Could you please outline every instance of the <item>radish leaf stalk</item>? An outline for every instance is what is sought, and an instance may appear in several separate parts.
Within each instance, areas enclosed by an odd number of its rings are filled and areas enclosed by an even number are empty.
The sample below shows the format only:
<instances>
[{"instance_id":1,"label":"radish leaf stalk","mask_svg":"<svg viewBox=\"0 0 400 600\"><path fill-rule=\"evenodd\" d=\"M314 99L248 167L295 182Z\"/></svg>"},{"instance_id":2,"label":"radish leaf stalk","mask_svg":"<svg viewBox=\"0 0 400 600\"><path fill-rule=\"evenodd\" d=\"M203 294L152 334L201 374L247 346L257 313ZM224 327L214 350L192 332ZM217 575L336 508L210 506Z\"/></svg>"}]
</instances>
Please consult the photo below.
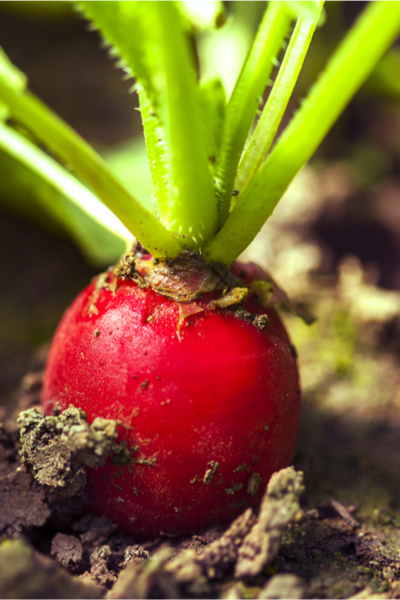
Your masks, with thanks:
<instances>
[{"instance_id":1,"label":"radish leaf stalk","mask_svg":"<svg viewBox=\"0 0 400 600\"><path fill-rule=\"evenodd\" d=\"M95 195L53 159L44 153L33 143L20 134L4 124L0 123L0 149L6 152L39 176L60 194L60 199L65 209L66 215L78 210L81 217L68 219L64 217L64 222L74 237L89 256L109 257L112 252L112 237L116 236L121 243L118 244L121 252L133 243L133 236L107 207L101 203ZM51 205L49 210L55 210ZM83 218L83 212L87 217Z\"/></svg>"},{"instance_id":2,"label":"radish leaf stalk","mask_svg":"<svg viewBox=\"0 0 400 600\"><path fill-rule=\"evenodd\" d=\"M201 116L198 92L195 79L195 74L186 40L181 29L174 2L159 2L157 14L159 19L160 47L164 69L166 102L161 103L162 120L165 125L169 163L170 183L169 228L183 240L184 245L191 249L196 249L215 234L217 229L217 209L201 123Z\"/></svg>"},{"instance_id":3,"label":"radish leaf stalk","mask_svg":"<svg viewBox=\"0 0 400 600\"><path fill-rule=\"evenodd\" d=\"M161 223L130 194L111 172L104 162L94 150L60 118L31 93L13 85L7 77L0 76L0 98L14 118L25 126L58 157L71 166L75 173L85 181L100 198L138 239L154 252L154 256L177 256L182 250L181 245Z\"/></svg>"},{"instance_id":4,"label":"radish leaf stalk","mask_svg":"<svg viewBox=\"0 0 400 600\"><path fill-rule=\"evenodd\" d=\"M140 82L152 104L154 110L158 110L160 102L159 96L163 86L164 74L162 68L161 56L158 50L157 2L137 2L116 0L112 2L95 1L83 1L76 3L76 8L84 14L91 22L92 27L98 28L109 47L109 55L118 59L118 66L124 70L127 76L134 77Z\"/></svg>"},{"instance_id":5,"label":"radish leaf stalk","mask_svg":"<svg viewBox=\"0 0 400 600\"><path fill-rule=\"evenodd\" d=\"M153 110L163 127L167 144L168 174L168 215L166 219L165 181L154 181L158 177L157 168L152 171L155 197L162 218L172 232L181 239L183 245L191 249L197 249L217 232L217 212L213 186L202 133L199 101L194 69L182 25L182 19L174 2L157 2L144 4L118 1L111 3L96 2L80 2L83 12L92 19L108 41L116 47L132 72L144 89ZM130 26L136 32L134 37L130 32ZM157 195L159 189L162 194L159 202ZM137 35L137 41L131 41ZM162 180L165 173L160 173Z\"/></svg>"},{"instance_id":6,"label":"radish leaf stalk","mask_svg":"<svg viewBox=\"0 0 400 600\"><path fill-rule=\"evenodd\" d=\"M268 6L249 54L231 97L226 108L226 112L221 149L218 157L216 183L220 227L226 221L229 211L237 168L246 139L258 109L260 99L266 87L278 53L282 46L284 38L289 29L290 17L284 3L271 2Z\"/></svg>"},{"instance_id":7,"label":"radish leaf stalk","mask_svg":"<svg viewBox=\"0 0 400 600\"><path fill-rule=\"evenodd\" d=\"M217 155L221 146L223 123L224 123L226 99L225 92L222 82L219 78L214 78L201 84L199 88L200 96L200 101L201 121L204 133L206 150L211 170L215 173Z\"/></svg>"},{"instance_id":8,"label":"radish leaf stalk","mask_svg":"<svg viewBox=\"0 0 400 600\"><path fill-rule=\"evenodd\" d=\"M272 144L297 80L322 11L323 2L319 2L315 13L298 19L273 87L263 110L254 133L243 154L238 169L238 174L235 185L240 195L242 193L262 165ZM239 198L238 195L232 204L236 203Z\"/></svg>"},{"instance_id":9,"label":"radish leaf stalk","mask_svg":"<svg viewBox=\"0 0 400 600\"><path fill-rule=\"evenodd\" d=\"M377 1L369 4L332 58L321 76L282 135L268 158L231 212L225 225L203 251L207 260L229 264L235 260L246 247L250 244L272 212L293 178L311 156L344 108L365 80L398 34L400 27L400 3L396 2Z\"/></svg>"},{"instance_id":10,"label":"radish leaf stalk","mask_svg":"<svg viewBox=\"0 0 400 600\"><path fill-rule=\"evenodd\" d=\"M153 187L153 199L157 207L158 216L161 222L168 227L169 207L168 176L168 162L167 149L163 131L160 120L154 111L151 103L144 89L140 88L138 83L138 91L141 115L147 152L148 161L150 169Z\"/></svg>"}]
</instances>

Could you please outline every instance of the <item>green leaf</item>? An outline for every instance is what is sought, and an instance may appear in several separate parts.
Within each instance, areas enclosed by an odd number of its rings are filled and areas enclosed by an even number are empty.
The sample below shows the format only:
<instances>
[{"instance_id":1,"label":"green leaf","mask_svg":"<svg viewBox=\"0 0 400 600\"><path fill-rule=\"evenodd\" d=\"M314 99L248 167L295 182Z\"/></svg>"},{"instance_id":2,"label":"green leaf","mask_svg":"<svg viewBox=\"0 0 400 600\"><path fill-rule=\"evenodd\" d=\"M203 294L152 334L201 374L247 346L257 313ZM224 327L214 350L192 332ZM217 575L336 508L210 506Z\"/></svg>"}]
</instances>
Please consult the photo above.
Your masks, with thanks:
<instances>
[{"instance_id":1,"label":"green leaf","mask_svg":"<svg viewBox=\"0 0 400 600\"><path fill-rule=\"evenodd\" d=\"M116 259L133 241L132 235L128 231L109 209L102 204L91 192L50 157L18 132L0 122L0 150L4 153L0 168L2 175L3 197L7 190L14 195L12 205L18 210L18 192L24 193L23 202L30 202L35 204L26 213L37 211L44 212L63 227L67 229L90 260L99 264L106 264ZM5 160L7 154L13 161Z\"/></svg>"},{"instance_id":2,"label":"green leaf","mask_svg":"<svg viewBox=\"0 0 400 600\"><path fill-rule=\"evenodd\" d=\"M157 207L158 216L163 224L168 226L169 220L169 197L168 164L168 155L165 134L158 116L153 110L152 105L144 89L140 89L139 93L140 109L146 144L148 161L152 182L152 190L151 196L154 195L154 199Z\"/></svg>"},{"instance_id":3,"label":"green leaf","mask_svg":"<svg viewBox=\"0 0 400 600\"><path fill-rule=\"evenodd\" d=\"M10 114L8 109L6 105L1 102L0 103L0 121L5 121L9 118Z\"/></svg>"},{"instance_id":4,"label":"green leaf","mask_svg":"<svg viewBox=\"0 0 400 600\"><path fill-rule=\"evenodd\" d=\"M145 143L142 136L138 136L119 145L108 148L102 153L102 157L113 173L121 180L128 190L134 192L136 196L143 206L154 212L156 211L156 207L152 198L152 183Z\"/></svg>"},{"instance_id":5,"label":"green leaf","mask_svg":"<svg viewBox=\"0 0 400 600\"><path fill-rule=\"evenodd\" d=\"M223 27L218 30L209 30L196 38L201 77L204 81L219 78L223 84L227 99L230 98L250 49L258 26L264 12L265 3L256 1L238 1L229 3L229 17Z\"/></svg>"},{"instance_id":6,"label":"green leaf","mask_svg":"<svg viewBox=\"0 0 400 600\"><path fill-rule=\"evenodd\" d=\"M195 32L204 31L208 29L219 28L225 23L224 7L223 2L216 0L180 0L177 5L183 17L190 29Z\"/></svg>"},{"instance_id":7,"label":"green leaf","mask_svg":"<svg viewBox=\"0 0 400 600\"><path fill-rule=\"evenodd\" d=\"M352 97L367 78L400 31L400 3L382 0L370 3L342 43L283 134L263 166L257 174L231 213L225 225L204 251L207 260L229 264L250 244L274 209L279 200L296 174L311 156Z\"/></svg>"},{"instance_id":8,"label":"green leaf","mask_svg":"<svg viewBox=\"0 0 400 600\"><path fill-rule=\"evenodd\" d=\"M219 152L222 140L222 134L225 111L225 106L226 100L225 91L222 83L219 78L215 78L202 84L199 90L200 94L200 101L201 121L203 128L206 146L207 156L211 167L214 171L217 156Z\"/></svg>"},{"instance_id":9,"label":"green leaf","mask_svg":"<svg viewBox=\"0 0 400 600\"><path fill-rule=\"evenodd\" d=\"M400 98L400 48L394 48L385 55L379 63L367 82L366 87L367 90L375 93L382 94L391 98L398 99Z\"/></svg>"},{"instance_id":10,"label":"green leaf","mask_svg":"<svg viewBox=\"0 0 400 600\"><path fill-rule=\"evenodd\" d=\"M315 21L319 21L321 14L321 12L318 0L285 0L283 2L290 11L295 18L300 18Z\"/></svg>"},{"instance_id":11,"label":"green leaf","mask_svg":"<svg viewBox=\"0 0 400 600\"><path fill-rule=\"evenodd\" d=\"M238 81L226 109L222 143L218 161L216 182L217 186L218 207L220 226L224 224L228 216L231 203L233 189L239 161L249 132L257 112L261 97L266 87L276 59L290 25L290 19L285 5L278 2L271 2L268 6L249 54Z\"/></svg>"},{"instance_id":12,"label":"green leaf","mask_svg":"<svg viewBox=\"0 0 400 600\"><path fill-rule=\"evenodd\" d=\"M156 111L159 106L159 93L163 90L165 83L161 59L158 50L156 13L154 5L158 2L151 3L128 0L101 1L97 0L92 1L82 0L76 4L77 8L95 25L110 46L110 55L119 58L118 65L124 69L128 75L133 76L140 82Z\"/></svg>"},{"instance_id":13,"label":"green leaf","mask_svg":"<svg viewBox=\"0 0 400 600\"><path fill-rule=\"evenodd\" d=\"M22 124L29 130L57 156L70 166L78 176L82 178L105 204L124 224L135 237L156 257L163 258L168 257L172 258L180 254L183 248L167 229L159 222L155 216L138 202L112 173L96 152L76 133L61 119L54 114L51 110L32 94L10 83L7 77L0 78L0 101L5 104L15 120Z\"/></svg>"},{"instance_id":14,"label":"green leaf","mask_svg":"<svg viewBox=\"0 0 400 600\"><path fill-rule=\"evenodd\" d=\"M296 83L307 53L323 7L323 1L316 4L320 12L310 14L311 16L302 17L298 19L270 94L261 114L253 135L250 140L241 159L235 186L238 191L242 194L265 160L272 144ZM232 203L232 207L236 204L240 197L238 194Z\"/></svg>"},{"instance_id":15,"label":"green leaf","mask_svg":"<svg viewBox=\"0 0 400 600\"><path fill-rule=\"evenodd\" d=\"M146 107L146 141L151 162L159 155L157 148L151 147L156 143L155 128L159 125L149 119L151 109L155 112L164 131L167 146L168 168L168 207L165 201L165 171L162 166L152 169L154 191L162 219L187 248L196 249L216 232L217 224L217 213L212 180L209 171L204 137L200 121L200 110L195 70L187 39L184 33L181 17L175 2L141 2L117 0L113 2L85 1L78 3L85 14L92 19L103 35L117 50L143 88L150 105Z\"/></svg>"},{"instance_id":16,"label":"green leaf","mask_svg":"<svg viewBox=\"0 0 400 600\"><path fill-rule=\"evenodd\" d=\"M211 174L209 170L206 148L201 121L200 103L195 70L187 39L182 28L181 19L174 2L154 2L158 23L158 48L162 58L165 81L164 95L161 107L161 120L164 126L168 151L169 199L169 227L186 247L195 250L214 235L217 229L217 211Z\"/></svg>"},{"instance_id":17,"label":"green leaf","mask_svg":"<svg viewBox=\"0 0 400 600\"><path fill-rule=\"evenodd\" d=\"M0 46L0 80L4 82L8 86L12 88L16 91L22 91L26 88L27 84L27 78L16 66L12 64L8 57L2 48Z\"/></svg>"}]
</instances>

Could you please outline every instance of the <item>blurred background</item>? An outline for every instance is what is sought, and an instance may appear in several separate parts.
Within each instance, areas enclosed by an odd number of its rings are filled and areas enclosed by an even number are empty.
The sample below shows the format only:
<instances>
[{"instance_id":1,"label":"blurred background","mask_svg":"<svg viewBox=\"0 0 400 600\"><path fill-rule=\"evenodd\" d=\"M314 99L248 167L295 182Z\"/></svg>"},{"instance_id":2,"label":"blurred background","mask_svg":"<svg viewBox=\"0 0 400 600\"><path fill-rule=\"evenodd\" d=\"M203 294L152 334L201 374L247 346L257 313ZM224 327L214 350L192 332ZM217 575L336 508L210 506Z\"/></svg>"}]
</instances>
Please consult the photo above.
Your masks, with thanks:
<instances>
[{"instance_id":1,"label":"blurred background","mask_svg":"<svg viewBox=\"0 0 400 600\"><path fill-rule=\"evenodd\" d=\"M326 498L328 492L362 504L371 495L366 511L381 507L397 511L400 505L398 473L400 418L399 366L400 354L400 49L393 47L328 135L309 165L296 178L270 221L243 257L267 268L292 297L315 313L319 320L310 328L288 313L284 315L299 352L305 402L303 430L296 463L306 469L310 497ZM30 89L56 111L103 155L110 165L145 204L150 202L151 193L136 95L108 55L96 33L74 12L69 2L0 2L0 44L15 65L28 75ZM82 252L53 215L40 208L41 185L0 152L0 402L4 407L14 402L23 374L41 368L46 348L63 313L75 296L107 264L97 264ZM239 1L226 3L228 18L217 39L203 36L198 44L203 64L218 62L228 94L241 66L265 4ZM361 11L365 2L326 2L326 22L317 31L287 114L291 115L332 52ZM330 477L322 476L330 464Z\"/></svg>"}]
</instances>

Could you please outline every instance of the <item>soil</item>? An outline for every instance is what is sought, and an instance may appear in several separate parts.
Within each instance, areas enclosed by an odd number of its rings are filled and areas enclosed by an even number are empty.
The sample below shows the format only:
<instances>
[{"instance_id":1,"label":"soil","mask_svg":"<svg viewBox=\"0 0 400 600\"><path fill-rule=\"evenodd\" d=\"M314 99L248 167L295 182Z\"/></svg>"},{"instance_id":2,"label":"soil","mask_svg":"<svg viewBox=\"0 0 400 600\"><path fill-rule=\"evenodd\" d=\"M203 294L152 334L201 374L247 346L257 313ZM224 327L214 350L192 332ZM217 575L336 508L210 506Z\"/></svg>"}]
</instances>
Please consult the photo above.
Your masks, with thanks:
<instances>
[{"instance_id":1,"label":"soil","mask_svg":"<svg viewBox=\"0 0 400 600\"><path fill-rule=\"evenodd\" d=\"M361 94L334 129L311 166L304 170L260 238L245 255L268 269L296 301L316 315L318 321L310 327L287 311L283 313L299 355L304 405L300 437L293 470L279 473L277 493L271 486L258 515L246 512L227 529L218 525L184 538L158 538L141 544L120 532L112 521L86 512L90 499L82 492L69 498L36 481L21 465L16 416L38 404L44 360L52 334L66 306L98 271L88 266L71 242L8 213L2 213L0 221L0 263L2 274L0 305L0 507L0 597L7 598L355 598L400 598L400 482L399 478L400 448L400 305L399 146L400 110L391 100ZM1 14L0 33L5 50L30 76L33 88L94 143L115 143L134 132L132 104L124 99L127 86L99 51L96 35L85 32L83 24L69 19L46 21ZM74 64L71 53L86 57L78 69L84 82L88 72L94 73L87 111L79 81L72 89L50 85L61 65Z\"/></svg>"}]
</instances>

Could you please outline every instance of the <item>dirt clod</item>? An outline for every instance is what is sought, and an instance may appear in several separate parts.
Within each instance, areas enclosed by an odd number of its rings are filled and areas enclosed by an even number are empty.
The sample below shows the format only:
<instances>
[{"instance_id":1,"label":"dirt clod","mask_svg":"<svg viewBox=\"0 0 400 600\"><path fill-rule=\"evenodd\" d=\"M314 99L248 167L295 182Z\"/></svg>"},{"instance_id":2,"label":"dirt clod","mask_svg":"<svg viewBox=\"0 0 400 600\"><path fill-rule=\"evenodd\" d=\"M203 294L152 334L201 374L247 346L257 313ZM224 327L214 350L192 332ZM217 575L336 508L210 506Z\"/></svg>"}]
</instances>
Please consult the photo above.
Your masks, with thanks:
<instances>
[{"instance_id":1,"label":"dirt clod","mask_svg":"<svg viewBox=\"0 0 400 600\"><path fill-rule=\"evenodd\" d=\"M173 554L172 548L164 546L154 555L151 561L133 562L129 564L125 570L121 571L116 582L110 591L106 594L106 599L150 598L160 598L171 599L182 598L177 580L172 572L166 570L165 567Z\"/></svg>"},{"instance_id":2,"label":"dirt clod","mask_svg":"<svg viewBox=\"0 0 400 600\"><path fill-rule=\"evenodd\" d=\"M142 562L142 561L150 558L150 553L141 546L139 545L132 546L128 546L125 551L124 557L124 561L123 565L125 566L131 562Z\"/></svg>"},{"instance_id":3,"label":"dirt clod","mask_svg":"<svg viewBox=\"0 0 400 600\"><path fill-rule=\"evenodd\" d=\"M23 539L5 542L0 545L0 597L5 599L10 598L60 598L85 599L102 597L102 590L97 586L84 584L61 568L51 559L34 551Z\"/></svg>"},{"instance_id":4,"label":"dirt clod","mask_svg":"<svg viewBox=\"0 0 400 600\"><path fill-rule=\"evenodd\" d=\"M277 574L270 579L266 585L260 592L257 598L261 600L272 599L285 599L289 598L294 599L301 599L306 598L306 593L307 587L304 581L295 575L289 574Z\"/></svg>"},{"instance_id":5,"label":"dirt clod","mask_svg":"<svg viewBox=\"0 0 400 600\"><path fill-rule=\"evenodd\" d=\"M44 525L50 516L50 510L46 502L46 497L44 489L39 485L33 481L30 475L19 470L13 470L5 476L0 478L0 502L1 506L0 515L0 537L14 537L23 531L35 527L39 527Z\"/></svg>"},{"instance_id":6,"label":"dirt clod","mask_svg":"<svg viewBox=\"0 0 400 600\"><path fill-rule=\"evenodd\" d=\"M114 571L110 570L110 560L112 556L112 552L107 544L96 549L90 556L90 573L86 573L80 578L87 583L91 581L102 586L108 586L114 583L117 578Z\"/></svg>"},{"instance_id":7,"label":"dirt clod","mask_svg":"<svg viewBox=\"0 0 400 600\"><path fill-rule=\"evenodd\" d=\"M235 577L241 578L255 577L261 573L265 566L271 562L277 555L280 545L282 534L295 515L300 510L299 499L304 490L303 473L294 471L293 466L280 471L272 476L267 488L267 492L262 501L258 521L247 535L239 550L239 554L235 569Z\"/></svg>"},{"instance_id":8,"label":"dirt clod","mask_svg":"<svg viewBox=\"0 0 400 600\"><path fill-rule=\"evenodd\" d=\"M73 525L74 531L80 535L81 542L93 546L104 544L117 529L117 525L105 516L97 517L91 514L88 514Z\"/></svg>"},{"instance_id":9,"label":"dirt clod","mask_svg":"<svg viewBox=\"0 0 400 600\"><path fill-rule=\"evenodd\" d=\"M252 509L247 509L244 513L237 518L223 535L221 538L212 543L198 556L198 560L206 571L209 577L216 578L220 577L222 573L234 565L238 557L238 550L246 536L250 532L256 521L256 519Z\"/></svg>"},{"instance_id":10,"label":"dirt clod","mask_svg":"<svg viewBox=\"0 0 400 600\"><path fill-rule=\"evenodd\" d=\"M96 468L105 463L107 457L113 453L120 457L127 454L125 445L116 443L117 431L117 425L115 421L97 418L89 426L84 412L70 405L68 409L58 416L45 416L38 408L33 408L21 413L17 421L20 427L21 443L21 462L32 474L37 482L52 489L60 494L72 497L83 491L86 485L86 467Z\"/></svg>"},{"instance_id":11,"label":"dirt clod","mask_svg":"<svg viewBox=\"0 0 400 600\"><path fill-rule=\"evenodd\" d=\"M64 567L69 568L67 567L73 568L81 562L83 550L81 542L74 536L61 533L57 533L55 537L53 538L51 548L51 555L57 559Z\"/></svg>"}]
</instances>

